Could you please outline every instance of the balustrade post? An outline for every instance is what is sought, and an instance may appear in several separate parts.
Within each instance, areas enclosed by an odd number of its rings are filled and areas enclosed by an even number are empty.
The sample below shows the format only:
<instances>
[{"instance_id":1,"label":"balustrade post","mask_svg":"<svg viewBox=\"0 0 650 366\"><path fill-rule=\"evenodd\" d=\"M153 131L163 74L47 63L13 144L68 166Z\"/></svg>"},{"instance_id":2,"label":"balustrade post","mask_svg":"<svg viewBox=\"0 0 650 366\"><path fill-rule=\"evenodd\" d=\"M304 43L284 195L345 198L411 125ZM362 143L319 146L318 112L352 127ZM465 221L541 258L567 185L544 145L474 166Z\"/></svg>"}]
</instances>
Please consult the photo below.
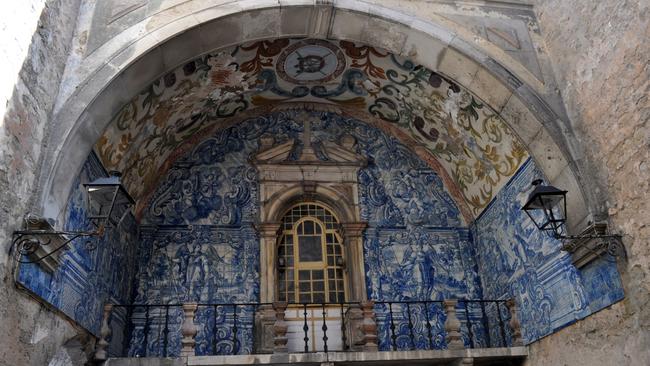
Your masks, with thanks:
<instances>
[{"instance_id":1,"label":"balustrade post","mask_svg":"<svg viewBox=\"0 0 650 366\"><path fill-rule=\"evenodd\" d=\"M274 336L274 341L273 354L284 354L288 353L288 339L286 335L288 330L288 325L285 320L285 311L287 307L287 302L274 302L273 307L275 311L275 322L273 326Z\"/></svg>"},{"instance_id":2,"label":"balustrade post","mask_svg":"<svg viewBox=\"0 0 650 366\"><path fill-rule=\"evenodd\" d=\"M515 300L513 298L506 301L506 306L509 310L511 319L509 323L511 327L512 331L512 347L519 346L523 346L521 331L521 327L520 322L518 318L518 312Z\"/></svg>"},{"instance_id":3,"label":"balustrade post","mask_svg":"<svg viewBox=\"0 0 650 366\"><path fill-rule=\"evenodd\" d=\"M446 315L446 320L444 326L446 333L446 340L448 349L463 349L464 345L462 339L460 329L461 324L456 312L457 300L444 300L443 303L445 309Z\"/></svg>"},{"instance_id":4,"label":"balustrade post","mask_svg":"<svg viewBox=\"0 0 650 366\"><path fill-rule=\"evenodd\" d=\"M194 323L194 318L196 311L199 305L195 303L182 304L184 315L183 323L181 328L182 336L181 344L182 342L181 357L194 356L195 354L195 343L196 345L195 337L198 331L196 326Z\"/></svg>"},{"instance_id":5,"label":"balustrade post","mask_svg":"<svg viewBox=\"0 0 650 366\"><path fill-rule=\"evenodd\" d=\"M109 344L108 339L110 337L112 332L109 323L110 318L113 306L112 304L104 304L102 323L100 330L100 338L96 344L94 358L98 361L103 361L107 360L108 353L107 352Z\"/></svg>"},{"instance_id":6,"label":"balustrade post","mask_svg":"<svg viewBox=\"0 0 650 366\"><path fill-rule=\"evenodd\" d=\"M374 302L370 300L365 300L367 301L362 301L360 305L362 310L363 318L362 326L363 336L363 346L362 350L365 352L378 352L378 346L377 342L378 338L377 333L377 325L375 320L374 307Z\"/></svg>"}]
</instances>

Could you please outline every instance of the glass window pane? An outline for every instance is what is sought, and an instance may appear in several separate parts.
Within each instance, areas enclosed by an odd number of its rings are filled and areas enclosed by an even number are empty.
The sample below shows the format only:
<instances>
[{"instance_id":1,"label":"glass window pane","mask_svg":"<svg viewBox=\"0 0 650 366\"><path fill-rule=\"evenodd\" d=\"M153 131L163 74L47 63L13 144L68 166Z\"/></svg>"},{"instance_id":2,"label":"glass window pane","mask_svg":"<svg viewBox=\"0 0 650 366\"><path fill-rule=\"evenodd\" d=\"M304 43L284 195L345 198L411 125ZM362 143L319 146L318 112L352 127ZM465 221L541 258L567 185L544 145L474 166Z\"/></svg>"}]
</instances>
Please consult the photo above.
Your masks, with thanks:
<instances>
[{"instance_id":1,"label":"glass window pane","mask_svg":"<svg viewBox=\"0 0 650 366\"><path fill-rule=\"evenodd\" d=\"M312 279L315 280L319 280L323 279L324 275L324 271L320 270L312 270Z\"/></svg>"},{"instance_id":2,"label":"glass window pane","mask_svg":"<svg viewBox=\"0 0 650 366\"><path fill-rule=\"evenodd\" d=\"M310 292L311 290L311 283L309 282L300 282L299 284L299 288L301 292Z\"/></svg>"},{"instance_id":3,"label":"glass window pane","mask_svg":"<svg viewBox=\"0 0 650 366\"><path fill-rule=\"evenodd\" d=\"M334 280L329 280L328 282L329 290L331 291L335 291L336 289L336 281Z\"/></svg>"},{"instance_id":4,"label":"glass window pane","mask_svg":"<svg viewBox=\"0 0 650 366\"><path fill-rule=\"evenodd\" d=\"M300 294L299 299L301 303L310 303L311 301L311 294Z\"/></svg>"},{"instance_id":5,"label":"glass window pane","mask_svg":"<svg viewBox=\"0 0 650 366\"><path fill-rule=\"evenodd\" d=\"M299 260L308 262L315 261L322 261L322 257L321 236L299 236Z\"/></svg>"},{"instance_id":6,"label":"glass window pane","mask_svg":"<svg viewBox=\"0 0 650 366\"><path fill-rule=\"evenodd\" d=\"M314 293L313 296L313 302L318 303L324 303L325 301L324 293Z\"/></svg>"},{"instance_id":7,"label":"glass window pane","mask_svg":"<svg viewBox=\"0 0 650 366\"><path fill-rule=\"evenodd\" d=\"M314 282L313 283L313 290L316 291L324 291L324 282L322 281L316 281Z\"/></svg>"},{"instance_id":8,"label":"glass window pane","mask_svg":"<svg viewBox=\"0 0 650 366\"><path fill-rule=\"evenodd\" d=\"M303 223L304 227L304 234L314 234L314 222L312 221L306 221Z\"/></svg>"},{"instance_id":9,"label":"glass window pane","mask_svg":"<svg viewBox=\"0 0 650 366\"><path fill-rule=\"evenodd\" d=\"M299 279L302 280L310 280L310 271L308 270L300 270L299 273Z\"/></svg>"},{"instance_id":10,"label":"glass window pane","mask_svg":"<svg viewBox=\"0 0 650 366\"><path fill-rule=\"evenodd\" d=\"M337 302L336 293L337 292L329 292L329 301L332 302Z\"/></svg>"}]
</instances>

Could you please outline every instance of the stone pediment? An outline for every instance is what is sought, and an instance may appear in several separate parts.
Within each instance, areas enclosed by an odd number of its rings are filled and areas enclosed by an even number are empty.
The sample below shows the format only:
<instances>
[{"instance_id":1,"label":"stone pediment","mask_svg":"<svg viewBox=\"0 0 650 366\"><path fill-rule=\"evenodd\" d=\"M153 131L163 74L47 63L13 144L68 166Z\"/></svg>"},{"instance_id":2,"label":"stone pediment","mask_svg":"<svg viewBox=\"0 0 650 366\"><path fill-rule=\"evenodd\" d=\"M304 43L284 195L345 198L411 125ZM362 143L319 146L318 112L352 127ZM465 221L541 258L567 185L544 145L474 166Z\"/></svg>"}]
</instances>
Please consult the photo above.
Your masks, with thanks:
<instances>
[{"instance_id":1,"label":"stone pediment","mask_svg":"<svg viewBox=\"0 0 650 366\"><path fill-rule=\"evenodd\" d=\"M338 142L324 141L313 144L311 137L311 121L307 118L304 122L304 132L300 134L299 139L292 139L276 144L274 136L261 136L260 141L260 150L253 158L253 162L258 168L260 182L283 182L287 184L292 183L309 181L317 184L351 182L356 182L359 169L367 165L367 159L355 151L356 140L350 135L343 135Z\"/></svg>"},{"instance_id":2,"label":"stone pediment","mask_svg":"<svg viewBox=\"0 0 650 366\"><path fill-rule=\"evenodd\" d=\"M291 154L297 145L295 140L293 139L286 142L262 151L255 155L254 161L258 165L266 165L270 164L285 165L326 165L353 166L362 167L367 165L367 159L354 151L330 142L325 142L321 144L320 155L324 155L325 159L319 158L312 148L304 148L298 159L291 159Z\"/></svg>"},{"instance_id":3,"label":"stone pediment","mask_svg":"<svg viewBox=\"0 0 650 366\"><path fill-rule=\"evenodd\" d=\"M260 152L255 156L254 161L258 164L267 164L280 163L284 162L288 159L291 152L294 150L295 140L292 139L287 142L265 149Z\"/></svg>"},{"instance_id":4,"label":"stone pediment","mask_svg":"<svg viewBox=\"0 0 650 366\"><path fill-rule=\"evenodd\" d=\"M260 150L255 156L253 160L256 165L311 166L345 166L362 167L367 165L367 159L355 151L356 142L353 136L349 135L344 135L340 140L339 144L329 141L323 141L316 146L312 143L311 136L311 122L307 119L304 123L304 133L301 134L300 140L296 139L291 139L283 143L275 144L274 136L263 136L260 140ZM303 144L297 157L292 153L300 147L299 141Z\"/></svg>"}]
</instances>

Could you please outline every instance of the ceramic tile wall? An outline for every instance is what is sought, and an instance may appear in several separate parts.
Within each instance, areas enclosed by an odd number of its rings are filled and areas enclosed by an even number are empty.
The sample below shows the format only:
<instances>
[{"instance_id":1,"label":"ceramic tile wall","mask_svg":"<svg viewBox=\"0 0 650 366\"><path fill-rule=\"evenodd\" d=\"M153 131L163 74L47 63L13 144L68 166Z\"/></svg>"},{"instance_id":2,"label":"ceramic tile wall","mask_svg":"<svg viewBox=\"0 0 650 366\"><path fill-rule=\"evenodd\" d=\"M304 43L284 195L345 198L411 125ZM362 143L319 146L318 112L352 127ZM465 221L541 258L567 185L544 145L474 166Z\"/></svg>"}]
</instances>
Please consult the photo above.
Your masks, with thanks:
<instances>
[{"instance_id":1,"label":"ceramic tile wall","mask_svg":"<svg viewBox=\"0 0 650 366\"><path fill-rule=\"evenodd\" d=\"M317 155L324 161L328 158L317 147L325 140L338 142L345 133L355 137L357 151L371 160L370 164L359 173L361 214L370 224L366 254L369 294L372 298L388 300L435 300L450 297L481 297L468 230L463 224L459 211L436 175L403 145L379 130L358 121L331 113L287 111L248 120L220 132L200 143L189 153L174 164L156 191L144 216L142 230L136 303L177 303L188 300L204 302L239 302L256 301L258 297L258 241L251 224L256 217L258 197L256 175L247 158L258 149L258 137L272 133L278 143L299 136L303 129L302 118L318 117L312 128ZM214 333L210 327L200 327L198 351L212 354ZM153 336L158 331L152 323L148 331L149 353L159 352ZM240 331L240 353L250 352L251 336ZM227 323L233 321L232 314L218 319L223 329L218 337L229 339ZM144 325L141 318L136 328L135 345L143 340ZM225 341L216 352L229 352L235 344ZM198 317L213 323L214 317L210 309ZM298 142L290 159L297 157L302 144ZM179 347L178 339L168 340L177 353ZM180 311L173 322L172 328L180 327ZM131 354L143 354L144 350L132 347ZM422 316L414 320L418 327L423 326ZM239 324L248 324L240 313ZM151 322L163 324L152 316ZM407 320L395 317L398 323ZM397 286L409 282L409 286Z\"/></svg>"},{"instance_id":2,"label":"ceramic tile wall","mask_svg":"<svg viewBox=\"0 0 650 366\"><path fill-rule=\"evenodd\" d=\"M543 176L530 159L522 167L512 180L498 193L495 199L472 226L475 247L484 297L489 298L502 298L515 297L519 306L523 337L526 342L531 342L588 315L594 311L620 300L623 296L619 275L614 264L606 256L579 271L571 264L570 254L560 251L561 242L538 230L524 212L520 210L530 193L532 180Z\"/></svg>"}]
</instances>

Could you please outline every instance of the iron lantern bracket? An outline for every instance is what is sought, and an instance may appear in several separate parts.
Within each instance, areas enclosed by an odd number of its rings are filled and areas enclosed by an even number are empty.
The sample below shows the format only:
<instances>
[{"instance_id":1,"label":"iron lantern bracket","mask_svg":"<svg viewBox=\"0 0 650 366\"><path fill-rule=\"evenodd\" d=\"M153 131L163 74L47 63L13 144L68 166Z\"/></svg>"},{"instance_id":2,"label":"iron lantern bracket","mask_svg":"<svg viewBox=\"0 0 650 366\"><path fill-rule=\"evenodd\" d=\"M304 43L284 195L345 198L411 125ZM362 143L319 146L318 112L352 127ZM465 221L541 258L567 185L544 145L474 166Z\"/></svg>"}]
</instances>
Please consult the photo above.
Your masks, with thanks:
<instances>
[{"instance_id":1,"label":"iron lantern bracket","mask_svg":"<svg viewBox=\"0 0 650 366\"><path fill-rule=\"evenodd\" d=\"M14 231L12 235L12 244L10 248L10 254L15 254L15 261L19 263L36 263L52 259L57 256L59 251L75 240L82 237L98 237L103 235L104 228L101 225L97 230L91 231L68 231L46 230L22 230Z\"/></svg>"}]
</instances>

